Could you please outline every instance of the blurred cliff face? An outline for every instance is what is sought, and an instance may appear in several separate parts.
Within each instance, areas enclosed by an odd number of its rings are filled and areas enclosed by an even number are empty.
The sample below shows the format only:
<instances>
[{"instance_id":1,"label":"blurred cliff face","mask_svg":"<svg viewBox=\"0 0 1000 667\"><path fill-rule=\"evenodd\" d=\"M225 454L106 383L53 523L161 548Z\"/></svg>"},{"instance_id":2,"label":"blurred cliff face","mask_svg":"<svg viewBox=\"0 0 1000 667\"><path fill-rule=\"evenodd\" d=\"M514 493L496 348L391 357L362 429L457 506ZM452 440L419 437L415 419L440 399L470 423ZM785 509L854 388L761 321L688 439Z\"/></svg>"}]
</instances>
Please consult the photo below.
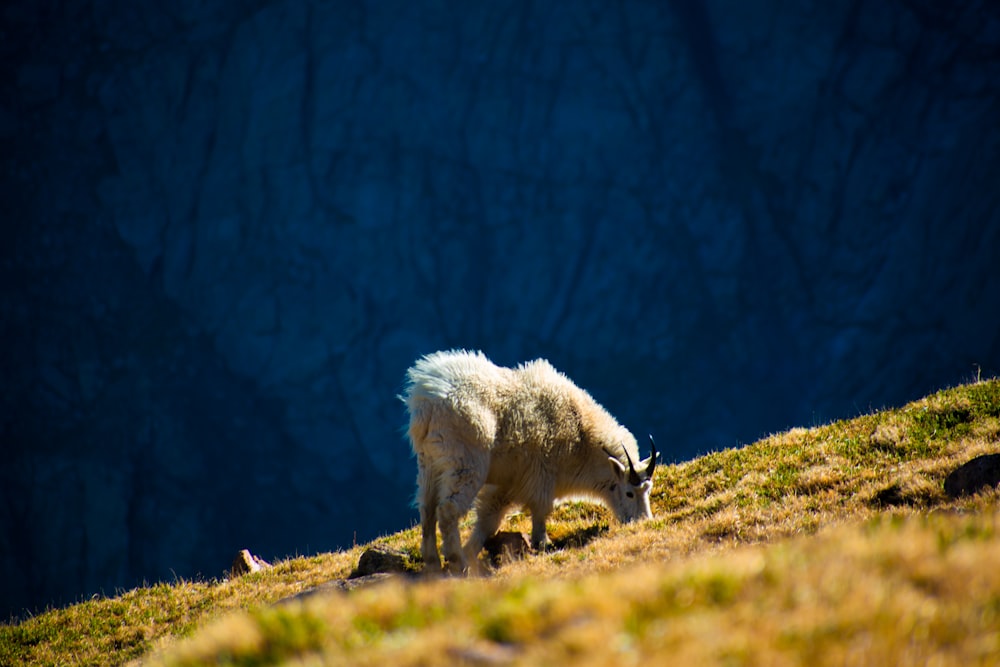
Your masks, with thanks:
<instances>
[{"instance_id":1,"label":"blurred cliff face","mask_svg":"<svg viewBox=\"0 0 1000 667\"><path fill-rule=\"evenodd\" d=\"M751 441L763 433L857 414L975 376L1000 371L1000 188L1000 13L991 3L895 2L878 3L674 2L509 2L451 9L434 3L288 1L265 3L9 2L2 8L0 111L5 209L0 258L3 365L0 521L1 613L172 576L218 575L239 547L274 556L330 549L408 525L415 467L402 434L403 410L396 398L405 368L421 353L454 346L481 348L502 364L545 355L636 432L654 432L671 460ZM374 485L384 486L384 502L373 507L366 499Z\"/></svg>"}]
</instances>

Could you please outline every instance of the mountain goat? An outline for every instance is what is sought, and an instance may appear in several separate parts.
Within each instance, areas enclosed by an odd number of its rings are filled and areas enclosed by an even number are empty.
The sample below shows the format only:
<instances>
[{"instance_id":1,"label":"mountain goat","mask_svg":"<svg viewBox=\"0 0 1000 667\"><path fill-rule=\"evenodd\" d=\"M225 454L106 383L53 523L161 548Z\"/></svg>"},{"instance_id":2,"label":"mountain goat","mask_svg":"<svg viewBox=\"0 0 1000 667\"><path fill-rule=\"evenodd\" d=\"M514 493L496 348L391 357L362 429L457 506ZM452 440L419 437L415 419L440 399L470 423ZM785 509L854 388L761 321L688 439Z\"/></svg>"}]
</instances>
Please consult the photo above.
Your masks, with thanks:
<instances>
[{"instance_id":1,"label":"mountain goat","mask_svg":"<svg viewBox=\"0 0 1000 667\"><path fill-rule=\"evenodd\" d=\"M588 497L608 506L622 523L651 518L649 499L657 453L651 437L652 455L635 468L638 451L635 437L584 391L542 359L511 368L496 366L480 352L458 351L437 352L420 358L408 371L404 400L409 409L409 436L418 464L418 501L422 531L422 554L426 567L441 569L435 526L440 526L444 556L451 571L467 571L469 561L475 561L486 540L495 533L510 506L522 505L532 512L532 547L542 550L548 543L545 525L557 497ZM458 522L476 502L477 522L463 550L460 540Z\"/></svg>"}]
</instances>

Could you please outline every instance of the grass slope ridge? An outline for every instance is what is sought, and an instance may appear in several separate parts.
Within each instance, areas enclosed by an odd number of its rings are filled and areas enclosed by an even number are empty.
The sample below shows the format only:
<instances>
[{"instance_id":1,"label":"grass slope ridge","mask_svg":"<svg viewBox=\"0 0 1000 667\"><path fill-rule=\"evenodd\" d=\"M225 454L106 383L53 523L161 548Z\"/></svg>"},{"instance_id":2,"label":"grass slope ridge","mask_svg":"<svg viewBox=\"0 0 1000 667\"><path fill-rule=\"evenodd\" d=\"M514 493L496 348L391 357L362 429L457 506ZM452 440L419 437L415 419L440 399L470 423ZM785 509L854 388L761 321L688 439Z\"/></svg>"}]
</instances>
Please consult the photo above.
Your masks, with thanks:
<instances>
[{"instance_id":1,"label":"grass slope ridge","mask_svg":"<svg viewBox=\"0 0 1000 667\"><path fill-rule=\"evenodd\" d=\"M949 389L903 407L811 429L794 429L741 448L717 452L682 464L658 467L652 500L654 521L617 527L603 509L581 503L561 506L550 522L550 535L563 548L504 566L485 579L390 583L349 593L330 593L280 605L268 604L319 583L348 575L361 549L285 561L270 570L227 581L160 584L50 612L17 624L0 626L0 664L119 664L145 655L151 664L422 664L442 662L477 664L598 664L654 658L698 664L986 664L1000 657L1000 497L996 489L952 502L942 490L944 475L975 455L1000 452L1000 381L992 380ZM416 550L417 532L412 529L378 540L390 546ZM527 531L528 518L515 514L507 528Z\"/></svg>"}]
</instances>

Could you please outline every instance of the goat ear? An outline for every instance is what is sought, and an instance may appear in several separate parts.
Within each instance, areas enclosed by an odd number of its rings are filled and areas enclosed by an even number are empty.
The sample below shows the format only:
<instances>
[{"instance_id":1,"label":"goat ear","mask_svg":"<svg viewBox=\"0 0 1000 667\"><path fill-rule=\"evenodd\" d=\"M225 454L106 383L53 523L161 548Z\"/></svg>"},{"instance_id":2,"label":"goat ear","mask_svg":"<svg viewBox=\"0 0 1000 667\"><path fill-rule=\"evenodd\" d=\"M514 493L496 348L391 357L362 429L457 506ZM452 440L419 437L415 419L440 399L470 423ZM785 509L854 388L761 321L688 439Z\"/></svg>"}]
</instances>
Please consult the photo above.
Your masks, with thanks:
<instances>
[{"instance_id":1,"label":"goat ear","mask_svg":"<svg viewBox=\"0 0 1000 667\"><path fill-rule=\"evenodd\" d=\"M608 459L611 465L612 470L618 480L621 481L624 479L625 473L625 467L617 458L613 456L609 456Z\"/></svg>"}]
</instances>

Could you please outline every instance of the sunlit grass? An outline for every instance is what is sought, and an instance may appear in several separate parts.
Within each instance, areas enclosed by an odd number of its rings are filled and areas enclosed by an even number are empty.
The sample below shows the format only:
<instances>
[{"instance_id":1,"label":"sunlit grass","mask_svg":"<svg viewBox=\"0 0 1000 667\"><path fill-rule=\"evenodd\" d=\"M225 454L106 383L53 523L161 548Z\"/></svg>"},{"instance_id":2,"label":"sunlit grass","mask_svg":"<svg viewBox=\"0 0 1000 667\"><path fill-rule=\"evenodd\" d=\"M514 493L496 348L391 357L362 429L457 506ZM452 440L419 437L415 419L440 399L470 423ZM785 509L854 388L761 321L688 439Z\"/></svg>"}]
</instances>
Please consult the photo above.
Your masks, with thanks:
<instances>
[{"instance_id":1,"label":"sunlit grass","mask_svg":"<svg viewBox=\"0 0 1000 667\"><path fill-rule=\"evenodd\" d=\"M941 488L946 474L975 455L1000 451L1000 382L991 380L944 391L904 407L810 429L794 429L745 446L658 468L652 501L654 521L618 526L605 509L577 501L559 506L549 522L549 533L558 548L488 570L485 578L392 581L350 593L330 592L275 606L271 603L326 581L347 577L362 549L285 561L266 571L233 580L159 584L49 612L19 624L0 626L0 664L119 664L151 653L154 664L421 664L451 662L481 664L602 664L651 660L667 664L986 664L1000 656L1000 505L996 490L950 501ZM419 559L419 530L412 528L376 541ZM531 518L515 513L502 529L528 532Z\"/></svg>"},{"instance_id":2,"label":"sunlit grass","mask_svg":"<svg viewBox=\"0 0 1000 667\"><path fill-rule=\"evenodd\" d=\"M46 612L17 624L0 625L0 665L96 665L121 664L144 654L164 639L189 635L205 620L233 610L259 607L334 578L346 577L356 561L360 548L350 551L285 561L266 571L247 575L238 579L201 582L183 581L156 584L131 590L112 598L99 597L71 606Z\"/></svg>"},{"instance_id":3,"label":"sunlit grass","mask_svg":"<svg viewBox=\"0 0 1000 667\"><path fill-rule=\"evenodd\" d=\"M194 665L230 660L235 664L251 664L263 654L276 661L311 657L315 664L412 665L490 657L481 661L526 664L596 664L653 659L658 664L894 664L984 664L1000 652L1000 544L995 495L979 498L965 514L891 515L767 545L745 545L725 552L636 565L609 573L547 579L535 576L395 584L231 616L161 657L164 665Z\"/></svg>"}]
</instances>

